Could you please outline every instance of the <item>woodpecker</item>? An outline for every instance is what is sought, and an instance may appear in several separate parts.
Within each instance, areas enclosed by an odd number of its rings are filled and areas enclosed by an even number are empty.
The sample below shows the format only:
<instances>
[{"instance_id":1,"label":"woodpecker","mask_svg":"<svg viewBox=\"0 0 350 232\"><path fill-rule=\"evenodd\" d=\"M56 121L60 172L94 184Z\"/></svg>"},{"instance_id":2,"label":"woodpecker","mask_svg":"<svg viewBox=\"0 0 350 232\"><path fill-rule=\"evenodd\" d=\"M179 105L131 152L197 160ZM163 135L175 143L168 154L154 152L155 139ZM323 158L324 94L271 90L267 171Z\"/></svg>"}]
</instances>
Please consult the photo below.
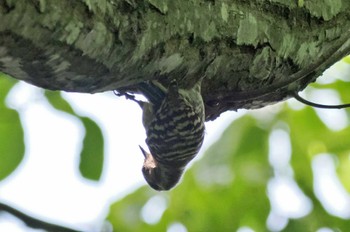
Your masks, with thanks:
<instances>
[{"instance_id":1,"label":"woodpecker","mask_svg":"<svg viewBox=\"0 0 350 232\"><path fill-rule=\"evenodd\" d=\"M145 82L139 85L139 90L150 102L143 102L130 98L139 103L143 111L143 124L145 128L147 137L146 141L150 154L140 146L141 151L144 156L144 160L142 172L147 183L154 189L160 191L169 190L175 186L179 181L186 166L196 155L200 149L203 142L205 129L204 123L205 119L204 105L201 93L201 79L190 88L183 87L179 87L176 81L172 81L168 88L164 88L159 82Z\"/></svg>"}]
</instances>

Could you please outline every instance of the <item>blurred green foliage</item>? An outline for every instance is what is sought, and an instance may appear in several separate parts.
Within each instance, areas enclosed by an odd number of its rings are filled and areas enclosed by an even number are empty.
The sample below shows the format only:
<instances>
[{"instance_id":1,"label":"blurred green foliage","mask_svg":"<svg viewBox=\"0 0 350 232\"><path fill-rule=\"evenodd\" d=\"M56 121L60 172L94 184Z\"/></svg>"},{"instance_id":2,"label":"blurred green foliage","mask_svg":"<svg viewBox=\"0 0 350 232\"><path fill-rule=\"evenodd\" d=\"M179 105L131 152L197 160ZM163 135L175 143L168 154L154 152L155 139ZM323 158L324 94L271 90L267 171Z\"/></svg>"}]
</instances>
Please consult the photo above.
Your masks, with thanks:
<instances>
[{"instance_id":1,"label":"blurred green foliage","mask_svg":"<svg viewBox=\"0 0 350 232\"><path fill-rule=\"evenodd\" d=\"M86 134L83 141L83 145L82 150L80 156L79 170L83 177L92 180L99 180L101 176L103 170L104 156L104 141L102 131L94 121L87 117L80 117L86 130Z\"/></svg>"},{"instance_id":2,"label":"blurred green foliage","mask_svg":"<svg viewBox=\"0 0 350 232\"><path fill-rule=\"evenodd\" d=\"M24 134L21 122L19 116L18 112L8 107L5 101L7 95L9 91L16 82L16 81L1 73L0 74L0 180L5 178L15 170L22 160L24 156L25 147L24 140Z\"/></svg>"},{"instance_id":3,"label":"blurred green foliage","mask_svg":"<svg viewBox=\"0 0 350 232\"><path fill-rule=\"evenodd\" d=\"M85 135L83 139L83 145L80 154L79 170L82 176L87 179L95 181L99 180L102 174L104 163L104 141L102 132L99 126L90 118L81 116L76 113L75 112L67 101L61 97L60 92L54 91L45 91L45 95L53 107L60 111L62 111L76 117L77 119L81 121L85 130Z\"/></svg>"},{"instance_id":4,"label":"blurred green foliage","mask_svg":"<svg viewBox=\"0 0 350 232\"><path fill-rule=\"evenodd\" d=\"M314 109L307 106L295 110L285 102L272 110L258 111L251 111L233 122L223 133L220 139L207 150L201 159L195 162L185 173L180 184L174 189L168 192L157 192L145 185L112 204L107 219L113 225L113 231L166 231L175 223L180 223L189 231L235 231L243 227L248 227L255 231L271 231L267 222L273 208L269 193L269 185L272 179L281 174L270 162L271 142L271 134L278 129L289 135L291 147L291 157L287 167L282 172L293 180L313 205L311 211L301 218L284 216L287 222L279 228L284 231L315 231L324 227L339 231L347 231L350 226L350 221L330 214L314 190L314 181L313 160L321 154L329 154L334 158L338 177L345 189L350 192L350 139L349 110L345 110L348 122L347 126L340 130L335 130L326 125ZM5 98L16 81L0 76L0 180L4 179L21 163L25 150L23 131L18 112L6 105ZM60 92L45 91L45 95L52 106L79 119L85 129L78 170L85 178L98 181L103 171L104 155L104 141L102 131L92 119L77 114L67 101L61 97ZM336 91L343 103L350 103L350 80L339 79L329 84L312 84L316 89L330 89ZM285 150L281 148L281 156L285 155ZM277 148L281 144L274 144Z\"/></svg>"},{"instance_id":5,"label":"blurred green foliage","mask_svg":"<svg viewBox=\"0 0 350 232\"><path fill-rule=\"evenodd\" d=\"M165 231L173 222L180 222L190 231L235 231L243 226L247 226L256 231L267 231L266 223L270 210L270 205L266 190L269 179L274 176L273 169L268 162L268 140L272 130L282 122L288 124L292 148L292 154L291 165L294 171L294 177L300 188L313 201L313 211L305 217L297 220L292 219L283 231L315 231L319 228L324 227L336 228L346 232L350 225L350 221L333 216L326 212L315 195L313 188L313 176L311 168L311 163L314 156L322 152L326 152L336 155L340 161L345 160L343 170L347 170L345 174L340 173L339 178L345 183L349 184L350 126L340 131L333 131L327 128L310 107L306 107L299 111L292 110L285 105L278 114L272 115L268 122L262 126L260 121L248 114L235 121L226 129L221 138L206 151L203 158L194 164L192 168L186 172L182 182L172 191L165 193L158 193L147 187L142 188L112 205L108 219L113 225L115 231ZM168 203L167 208L158 223L149 224L144 221L141 213L144 206L150 198L158 195L164 197ZM315 144L320 144L321 149L314 149ZM131 220L129 215L133 215Z\"/></svg>"},{"instance_id":6,"label":"blurred green foliage","mask_svg":"<svg viewBox=\"0 0 350 232\"><path fill-rule=\"evenodd\" d=\"M21 122L17 111L6 105L6 98L11 89L17 82L13 79L5 75L0 73L0 180L4 179L14 171L23 159L25 151L24 134ZM54 91L45 91L45 95L52 106L58 110L69 114L75 117L82 122L85 132L82 149L80 155L79 169L82 176L90 180L98 181L102 174L104 162L104 141L101 129L99 127L94 121L89 118L81 116L75 113L70 104L61 97L60 92Z\"/></svg>"},{"instance_id":7,"label":"blurred green foliage","mask_svg":"<svg viewBox=\"0 0 350 232\"><path fill-rule=\"evenodd\" d=\"M266 184L273 172L268 164L268 142L265 138L269 136L269 131L258 127L250 126L255 124L256 120L249 115L234 122L224 133L221 139L208 150L202 159L193 166L185 175L181 184L168 193L158 193L147 187L141 189L112 205L108 219L113 223L114 231L165 231L170 223L181 222L191 231L233 231L241 226L248 225L258 231L264 230L269 209L269 202L266 194ZM159 195L166 198L168 202L168 207L160 221L154 225L150 225L143 221L140 212L151 196ZM124 215L134 215L132 220ZM134 213L127 213L132 209Z\"/></svg>"}]
</instances>

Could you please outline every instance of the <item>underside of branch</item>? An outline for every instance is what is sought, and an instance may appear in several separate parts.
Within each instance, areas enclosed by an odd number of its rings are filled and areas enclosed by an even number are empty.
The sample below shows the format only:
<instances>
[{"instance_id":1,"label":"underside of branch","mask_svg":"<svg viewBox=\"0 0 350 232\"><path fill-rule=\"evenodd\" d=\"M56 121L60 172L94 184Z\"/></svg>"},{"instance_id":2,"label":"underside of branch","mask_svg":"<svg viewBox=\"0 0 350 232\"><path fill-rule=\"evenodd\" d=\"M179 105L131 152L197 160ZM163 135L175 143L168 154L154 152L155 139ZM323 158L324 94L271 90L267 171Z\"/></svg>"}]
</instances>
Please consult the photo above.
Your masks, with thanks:
<instances>
[{"instance_id":1,"label":"underside of branch","mask_svg":"<svg viewBox=\"0 0 350 232\"><path fill-rule=\"evenodd\" d=\"M258 108L287 99L314 81L326 69L350 52L350 3L346 0L339 0L330 7L328 0L314 1L292 1L286 4L279 1L262 0L246 1L236 0L227 2L202 0L185 1L181 0L165 1L148 0L142 1L127 0L75 1L19 1L0 0L0 70L13 77L47 89L91 93L122 89L127 90L137 83L149 80L157 80L166 86L173 79L190 81L203 76L202 94L206 105L206 119L211 121L227 110L250 109Z\"/></svg>"}]
</instances>

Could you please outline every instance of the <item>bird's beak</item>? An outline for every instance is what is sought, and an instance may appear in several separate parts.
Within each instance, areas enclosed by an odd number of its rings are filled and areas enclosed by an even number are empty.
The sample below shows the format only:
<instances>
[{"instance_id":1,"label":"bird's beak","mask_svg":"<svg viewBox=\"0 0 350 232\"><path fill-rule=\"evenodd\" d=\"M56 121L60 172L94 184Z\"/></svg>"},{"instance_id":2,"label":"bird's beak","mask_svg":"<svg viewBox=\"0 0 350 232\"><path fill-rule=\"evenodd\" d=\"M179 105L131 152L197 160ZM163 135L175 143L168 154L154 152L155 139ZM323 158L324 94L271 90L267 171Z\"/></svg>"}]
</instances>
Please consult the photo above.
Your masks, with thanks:
<instances>
[{"instance_id":1,"label":"bird's beak","mask_svg":"<svg viewBox=\"0 0 350 232\"><path fill-rule=\"evenodd\" d=\"M147 152L140 146L139 146L145 158L144 163L144 167L148 169L152 169L157 167L157 163L151 154Z\"/></svg>"},{"instance_id":2,"label":"bird's beak","mask_svg":"<svg viewBox=\"0 0 350 232\"><path fill-rule=\"evenodd\" d=\"M143 154L145 159L146 159L148 154L139 144L139 147L142 153Z\"/></svg>"}]
</instances>

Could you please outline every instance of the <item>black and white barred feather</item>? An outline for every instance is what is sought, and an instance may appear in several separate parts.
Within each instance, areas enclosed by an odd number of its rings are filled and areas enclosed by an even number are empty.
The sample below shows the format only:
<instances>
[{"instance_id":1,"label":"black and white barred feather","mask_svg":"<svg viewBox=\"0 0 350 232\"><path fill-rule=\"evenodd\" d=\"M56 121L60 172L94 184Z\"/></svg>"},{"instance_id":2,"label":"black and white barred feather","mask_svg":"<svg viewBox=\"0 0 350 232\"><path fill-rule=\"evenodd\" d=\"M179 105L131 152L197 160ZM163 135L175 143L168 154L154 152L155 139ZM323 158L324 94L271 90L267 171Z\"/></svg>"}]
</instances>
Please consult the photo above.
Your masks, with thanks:
<instances>
[{"instance_id":1,"label":"black and white barred feather","mask_svg":"<svg viewBox=\"0 0 350 232\"><path fill-rule=\"evenodd\" d=\"M143 93L149 99L154 98L149 95L155 95L146 90L156 88L164 93L162 101L148 102L144 102L140 103L143 109L143 121L147 136L146 143L150 149L150 154L140 147L145 157L145 161L142 169L144 177L150 186L157 190L168 190L175 186L179 181L186 166L196 155L200 149L203 142L205 129L204 124L205 119L204 106L201 94L201 80L189 89L179 88L176 82L172 82L166 90L159 88L152 83L148 83L149 87L143 86ZM158 96L163 95L158 93Z\"/></svg>"}]
</instances>

